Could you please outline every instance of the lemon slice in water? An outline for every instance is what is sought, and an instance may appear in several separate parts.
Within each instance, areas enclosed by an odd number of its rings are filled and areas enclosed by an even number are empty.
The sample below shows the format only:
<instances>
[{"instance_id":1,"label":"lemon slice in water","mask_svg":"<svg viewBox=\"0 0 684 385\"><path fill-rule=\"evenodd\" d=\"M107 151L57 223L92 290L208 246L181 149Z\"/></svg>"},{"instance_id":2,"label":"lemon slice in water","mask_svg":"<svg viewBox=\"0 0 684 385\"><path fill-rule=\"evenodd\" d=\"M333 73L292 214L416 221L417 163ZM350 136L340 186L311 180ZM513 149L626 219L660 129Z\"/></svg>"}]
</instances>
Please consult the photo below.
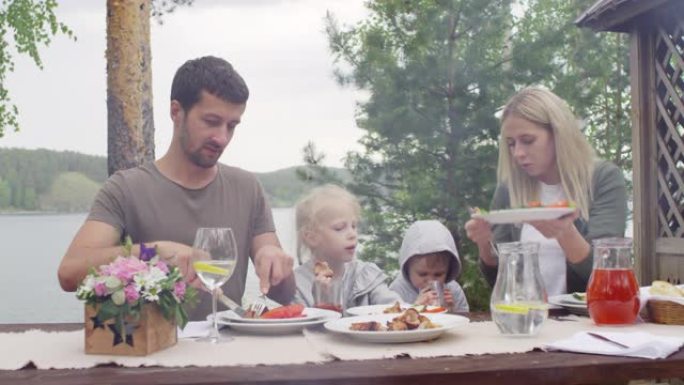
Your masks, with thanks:
<instances>
[{"instance_id":1,"label":"lemon slice in water","mask_svg":"<svg viewBox=\"0 0 684 385\"><path fill-rule=\"evenodd\" d=\"M547 307L543 304L536 304L514 303L507 304L503 303L493 305L494 309L501 312L519 314L526 314L533 310L545 310Z\"/></svg>"},{"instance_id":2,"label":"lemon slice in water","mask_svg":"<svg viewBox=\"0 0 684 385\"><path fill-rule=\"evenodd\" d=\"M204 261L194 261L193 264L193 268L198 272L203 272L220 275L228 275L230 271L227 269L213 265Z\"/></svg>"}]
</instances>

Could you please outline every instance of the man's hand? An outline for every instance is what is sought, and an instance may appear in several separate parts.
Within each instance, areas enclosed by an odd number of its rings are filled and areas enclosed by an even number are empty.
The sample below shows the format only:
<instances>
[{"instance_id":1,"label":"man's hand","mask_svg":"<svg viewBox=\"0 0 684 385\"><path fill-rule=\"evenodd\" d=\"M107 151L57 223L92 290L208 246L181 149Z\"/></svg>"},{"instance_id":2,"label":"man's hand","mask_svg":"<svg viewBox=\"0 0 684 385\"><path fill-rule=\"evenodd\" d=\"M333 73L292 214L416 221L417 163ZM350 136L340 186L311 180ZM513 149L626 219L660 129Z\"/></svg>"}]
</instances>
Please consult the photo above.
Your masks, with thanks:
<instances>
[{"instance_id":1,"label":"man's hand","mask_svg":"<svg viewBox=\"0 0 684 385\"><path fill-rule=\"evenodd\" d=\"M260 282L260 289L263 294L267 294L272 287L280 284L285 279L289 277L293 274L293 258L285 253L280 247L267 244L258 249L254 257L255 270Z\"/></svg>"},{"instance_id":2,"label":"man's hand","mask_svg":"<svg viewBox=\"0 0 684 385\"><path fill-rule=\"evenodd\" d=\"M202 257L198 254L193 255L193 252L197 252L192 247L177 242L165 241L153 242L157 248L157 252L160 258L166 262L178 267L185 281L190 285L198 289L204 289L204 288L192 265L193 260L202 259ZM209 259L207 255L204 259Z\"/></svg>"}]
</instances>

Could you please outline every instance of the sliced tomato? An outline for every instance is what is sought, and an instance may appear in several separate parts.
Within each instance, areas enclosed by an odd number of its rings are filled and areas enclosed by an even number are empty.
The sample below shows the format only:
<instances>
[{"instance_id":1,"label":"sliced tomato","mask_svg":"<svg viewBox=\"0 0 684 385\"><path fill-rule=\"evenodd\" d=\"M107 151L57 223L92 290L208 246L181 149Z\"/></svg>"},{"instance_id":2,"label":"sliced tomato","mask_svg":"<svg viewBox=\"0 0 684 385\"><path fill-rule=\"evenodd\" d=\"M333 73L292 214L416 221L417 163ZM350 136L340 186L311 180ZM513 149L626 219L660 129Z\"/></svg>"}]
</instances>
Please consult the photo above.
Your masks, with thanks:
<instances>
[{"instance_id":1,"label":"sliced tomato","mask_svg":"<svg viewBox=\"0 0 684 385\"><path fill-rule=\"evenodd\" d=\"M528 201L526 207L530 208L541 207L542 205L540 201Z\"/></svg>"},{"instance_id":2,"label":"sliced tomato","mask_svg":"<svg viewBox=\"0 0 684 385\"><path fill-rule=\"evenodd\" d=\"M570 207L570 204L568 200L562 200L555 202L546 206L547 207L552 207L556 208L561 207Z\"/></svg>"},{"instance_id":3,"label":"sliced tomato","mask_svg":"<svg viewBox=\"0 0 684 385\"><path fill-rule=\"evenodd\" d=\"M270 319L277 319L290 318L301 317L304 309L304 305L300 304L292 304L275 308L266 312L261 315L261 318Z\"/></svg>"},{"instance_id":4,"label":"sliced tomato","mask_svg":"<svg viewBox=\"0 0 684 385\"><path fill-rule=\"evenodd\" d=\"M447 311L445 310L448 310L443 307L437 306L438 307L431 308L427 308L421 311L423 313L441 313Z\"/></svg>"}]
</instances>

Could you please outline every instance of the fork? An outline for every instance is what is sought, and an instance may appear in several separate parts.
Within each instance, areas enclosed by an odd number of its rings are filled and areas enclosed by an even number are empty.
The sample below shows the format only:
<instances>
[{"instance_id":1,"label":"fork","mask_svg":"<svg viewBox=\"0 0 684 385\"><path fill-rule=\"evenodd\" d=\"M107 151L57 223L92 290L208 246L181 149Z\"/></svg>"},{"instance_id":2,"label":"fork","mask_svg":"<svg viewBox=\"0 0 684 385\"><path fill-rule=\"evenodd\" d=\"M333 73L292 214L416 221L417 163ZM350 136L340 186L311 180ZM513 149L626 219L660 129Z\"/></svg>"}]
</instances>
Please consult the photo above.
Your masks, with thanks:
<instances>
[{"instance_id":1,"label":"fork","mask_svg":"<svg viewBox=\"0 0 684 385\"><path fill-rule=\"evenodd\" d=\"M266 307L266 298L265 296L262 292L261 294L256 301L252 302L249 307L249 310L253 312L254 313L254 317L259 317L264 311Z\"/></svg>"}]
</instances>

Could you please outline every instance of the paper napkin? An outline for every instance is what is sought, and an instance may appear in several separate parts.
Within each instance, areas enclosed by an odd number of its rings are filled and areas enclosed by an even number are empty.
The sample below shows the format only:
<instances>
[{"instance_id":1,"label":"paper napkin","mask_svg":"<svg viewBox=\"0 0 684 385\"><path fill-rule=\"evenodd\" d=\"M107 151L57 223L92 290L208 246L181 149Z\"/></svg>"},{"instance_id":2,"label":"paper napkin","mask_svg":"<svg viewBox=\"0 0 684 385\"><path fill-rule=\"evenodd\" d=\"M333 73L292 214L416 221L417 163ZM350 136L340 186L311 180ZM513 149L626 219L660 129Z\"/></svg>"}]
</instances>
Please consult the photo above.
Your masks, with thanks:
<instances>
[{"instance_id":1,"label":"paper napkin","mask_svg":"<svg viewBox=\"0 0 684 385\"><path fill-rule=\"evenodd\" d=\"M544 346L547 351L563 351L594 354L623 356L647 358L652 359L665 358L679 350L684 344L684 338L680 337L674 337L658 336L650 333L642 332L618 332L598 331L593 333L598 334L610 340L626 346L627 348L619 346L613 343L599 339L591 335L587 331L576 333L569 338L553 342Z\"/></svg>"},{"instance_id":2,"label":"paper napkin","mask_svg":"<svg viewBox=\"0 0 684 385\"><path fill-rule=\"evenodd\" d=\"M188 322L184 329L178 329L178 339L204 337L208 336L210 332L213 327L212 323L208 321L197 321L193 322Z\"/></svg>"}]
</instances>

